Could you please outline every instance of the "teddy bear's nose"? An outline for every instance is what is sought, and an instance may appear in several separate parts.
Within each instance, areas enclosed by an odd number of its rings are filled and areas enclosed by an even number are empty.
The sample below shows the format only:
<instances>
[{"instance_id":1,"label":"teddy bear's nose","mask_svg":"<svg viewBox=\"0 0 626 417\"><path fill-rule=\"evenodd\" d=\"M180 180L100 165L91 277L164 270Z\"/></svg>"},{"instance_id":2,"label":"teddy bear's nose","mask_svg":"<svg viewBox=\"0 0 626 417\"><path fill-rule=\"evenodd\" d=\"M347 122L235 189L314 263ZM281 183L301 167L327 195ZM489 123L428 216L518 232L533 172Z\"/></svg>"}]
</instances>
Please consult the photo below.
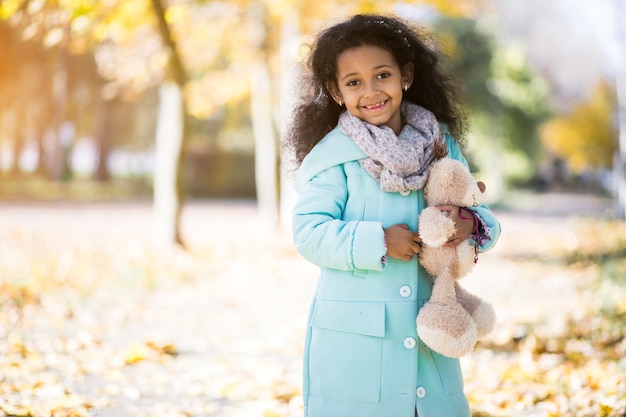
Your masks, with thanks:
<instances>
[{"instance_id":1,"label":"teddy bear's nose","mask_svg":"<svg viewBox=\"0 0 626 417\"><path fill-rule=\"evenodd\" d=\"M482 181L478 181L477 183L478 187L482 193L485 193L486 187L486 186Z\"/></svg>"}]
</instances>

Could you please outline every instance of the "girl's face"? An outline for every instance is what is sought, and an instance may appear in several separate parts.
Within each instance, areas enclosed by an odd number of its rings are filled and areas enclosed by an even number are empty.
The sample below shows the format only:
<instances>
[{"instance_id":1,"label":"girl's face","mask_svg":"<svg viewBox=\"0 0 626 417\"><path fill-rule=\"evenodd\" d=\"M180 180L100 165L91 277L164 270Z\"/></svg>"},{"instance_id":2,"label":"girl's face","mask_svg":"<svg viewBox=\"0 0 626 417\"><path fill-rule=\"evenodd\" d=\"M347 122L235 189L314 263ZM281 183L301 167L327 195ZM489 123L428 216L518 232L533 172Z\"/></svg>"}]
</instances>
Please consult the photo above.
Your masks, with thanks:
<instances>
[{"instance_id":1,"label":"girl's face","mask_svg":"<svg viewBox=\"0 0 626 417\"><path fill-rule=\"evenodd\" d=\"M365 45L343 51L338 57L337 64L336 85L330 82L327 86L336 102L345 104L348 111L353 115L371 124L378 126L387 125L398 135L402 128L401 105L403 94L403 88L409 88L412 82L413 69L412 64L407 64L402 70L398 65L390 52L377 46Z\"/></svg>"}]
</instances>

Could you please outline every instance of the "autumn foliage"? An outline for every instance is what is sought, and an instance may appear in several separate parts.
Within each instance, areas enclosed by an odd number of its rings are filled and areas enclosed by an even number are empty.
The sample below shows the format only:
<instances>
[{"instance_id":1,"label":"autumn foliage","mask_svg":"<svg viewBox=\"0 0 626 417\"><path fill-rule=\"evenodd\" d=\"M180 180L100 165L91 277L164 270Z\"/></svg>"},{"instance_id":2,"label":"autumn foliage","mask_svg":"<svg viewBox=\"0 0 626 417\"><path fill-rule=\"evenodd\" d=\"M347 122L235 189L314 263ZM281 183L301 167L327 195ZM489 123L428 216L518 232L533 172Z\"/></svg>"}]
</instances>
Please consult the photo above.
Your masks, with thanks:
<instances>
[{"instance_id":1,"label":"autumn foliage","mask_svg":"<svg viewBox=\"0 0 626 417\"><path fill-rule=\"evenodd\" d=\"M302 417L301 361L307 310L319 271L296 254L287 234L271 234L259 227L255 206L248 203L193 203L185 209L183 224L191 250L162 254L151 243L150 205L144 203L4 204L0 209L0 277L0 417L29 417L149 416L154 417ZM464 280L464 286L485 296L495 307L499 320L493 335L479 343L473 353L462 359L467 394L475 417L535 416L544 417L623 417L626 409L626 223L568 216L571 207L581 208L586 202L579 198L557 216L511 212L496 212L505 230L495 249L482 255L473 273Z\"/></svg>"},{"instance_id":2,"label":"autumn foliage","mask_svg":"<svg viewBox=\"0 0 626 417\"><path fill-rule=\"evenodd\" d=\"M575 105L569 113L555 118L548 122L542 127L540 132L543 143L548 151L554 155L566 161L574 173L581 173L588 168L610 169L618 145L617 134L614 122L615 112L615 101L613 88L604 82L597 85L588 100Z\"/></svg>"}]
</instances>

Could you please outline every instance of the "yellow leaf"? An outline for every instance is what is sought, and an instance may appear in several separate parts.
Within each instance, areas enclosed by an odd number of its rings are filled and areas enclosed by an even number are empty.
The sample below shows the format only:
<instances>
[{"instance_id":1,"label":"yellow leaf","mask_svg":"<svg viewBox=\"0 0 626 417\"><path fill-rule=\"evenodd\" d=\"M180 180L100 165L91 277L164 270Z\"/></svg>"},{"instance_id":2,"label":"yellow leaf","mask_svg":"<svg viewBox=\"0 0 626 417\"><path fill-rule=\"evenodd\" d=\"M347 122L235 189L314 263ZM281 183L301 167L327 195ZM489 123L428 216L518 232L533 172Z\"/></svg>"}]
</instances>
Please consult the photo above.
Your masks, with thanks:
<instances>
[{"instance_id":1,"label":"yellow leaf","mask_svg":"<svg viewBox=\"0 0 626 417\"><path fill-rule=\"evenodd\" d=\"M33 417L33 415L29 409L25 407L19 406L14 406L9 404L5 404L0 411L4 411L5 412L7 416L18 417Z\"/></svg>"},{"instance_id":2,"label":"yellow leaf","mask_svg":"<svg viewBox=\"0 0 626 417\"><path fill-rule=\"evenodd\" d=\"M154 350L149 346L145 343L132 343L127 349L124 356L126 364L135 364L144 360L154 357Z\"/></svg>"},{"instance_id":3,"label":"yellow leaf","mask_svg":"<svg viewBox=\"0 0 626 417\"><path fill-rule=\"evenodd\" d=\"M161 345L160 349L163 354L171 356L177 356L179 353L175 346L172 344L166 344L162 346Z\"/></svg>"},{"instance_id":4,"label":"yellow leaf","mask_svg":"<svg viewBox=\"0 0 626 417\"><path fill-rule=\"evenodd\" d=\"M146 360L158 360L163 355L174 356L178 355L178 351L173 344L169 344L159 345L151 341L145 342L137 342L132 344L126 349L125 356L125 363L130 365Z\"/></svg>"}]
</instances>

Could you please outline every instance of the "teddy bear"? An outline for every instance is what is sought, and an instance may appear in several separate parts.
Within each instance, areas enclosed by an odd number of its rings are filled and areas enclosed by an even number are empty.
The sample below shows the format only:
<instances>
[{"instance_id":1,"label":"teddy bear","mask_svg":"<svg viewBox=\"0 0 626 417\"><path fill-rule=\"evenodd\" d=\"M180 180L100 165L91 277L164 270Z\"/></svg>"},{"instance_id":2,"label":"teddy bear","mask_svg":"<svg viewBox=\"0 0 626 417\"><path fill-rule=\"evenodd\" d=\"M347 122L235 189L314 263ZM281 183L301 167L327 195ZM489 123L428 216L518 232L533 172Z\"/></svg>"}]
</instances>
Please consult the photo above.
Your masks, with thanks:
<instances>
[{"instance_id":1,"label":"teddy bear","mask_svg":"<svg viewBox=\"0 0 626 417\"><path fill-rule=\"evenodd\" d=\"M475 180L466 166L462 162L445 157L433 162L424 191L425 198L428 206L421 213L419 219L419 232L423 246L419 256L421 264L434 278L431 298L421 309L416 319L417 331L423 342L433 350L447 357L460 357L471 352L477 340L487 335L493 330L495 323L495 313L493 307L479 297L463 289L458 280L471 272L477 259L477 249L469 238L454 248L441 246L455 234L454 222L448 214L433 206L450 205L462 207L477 206L483 203L485 198L485 188L483 183Z\"/></svg>"}]
</instances>

